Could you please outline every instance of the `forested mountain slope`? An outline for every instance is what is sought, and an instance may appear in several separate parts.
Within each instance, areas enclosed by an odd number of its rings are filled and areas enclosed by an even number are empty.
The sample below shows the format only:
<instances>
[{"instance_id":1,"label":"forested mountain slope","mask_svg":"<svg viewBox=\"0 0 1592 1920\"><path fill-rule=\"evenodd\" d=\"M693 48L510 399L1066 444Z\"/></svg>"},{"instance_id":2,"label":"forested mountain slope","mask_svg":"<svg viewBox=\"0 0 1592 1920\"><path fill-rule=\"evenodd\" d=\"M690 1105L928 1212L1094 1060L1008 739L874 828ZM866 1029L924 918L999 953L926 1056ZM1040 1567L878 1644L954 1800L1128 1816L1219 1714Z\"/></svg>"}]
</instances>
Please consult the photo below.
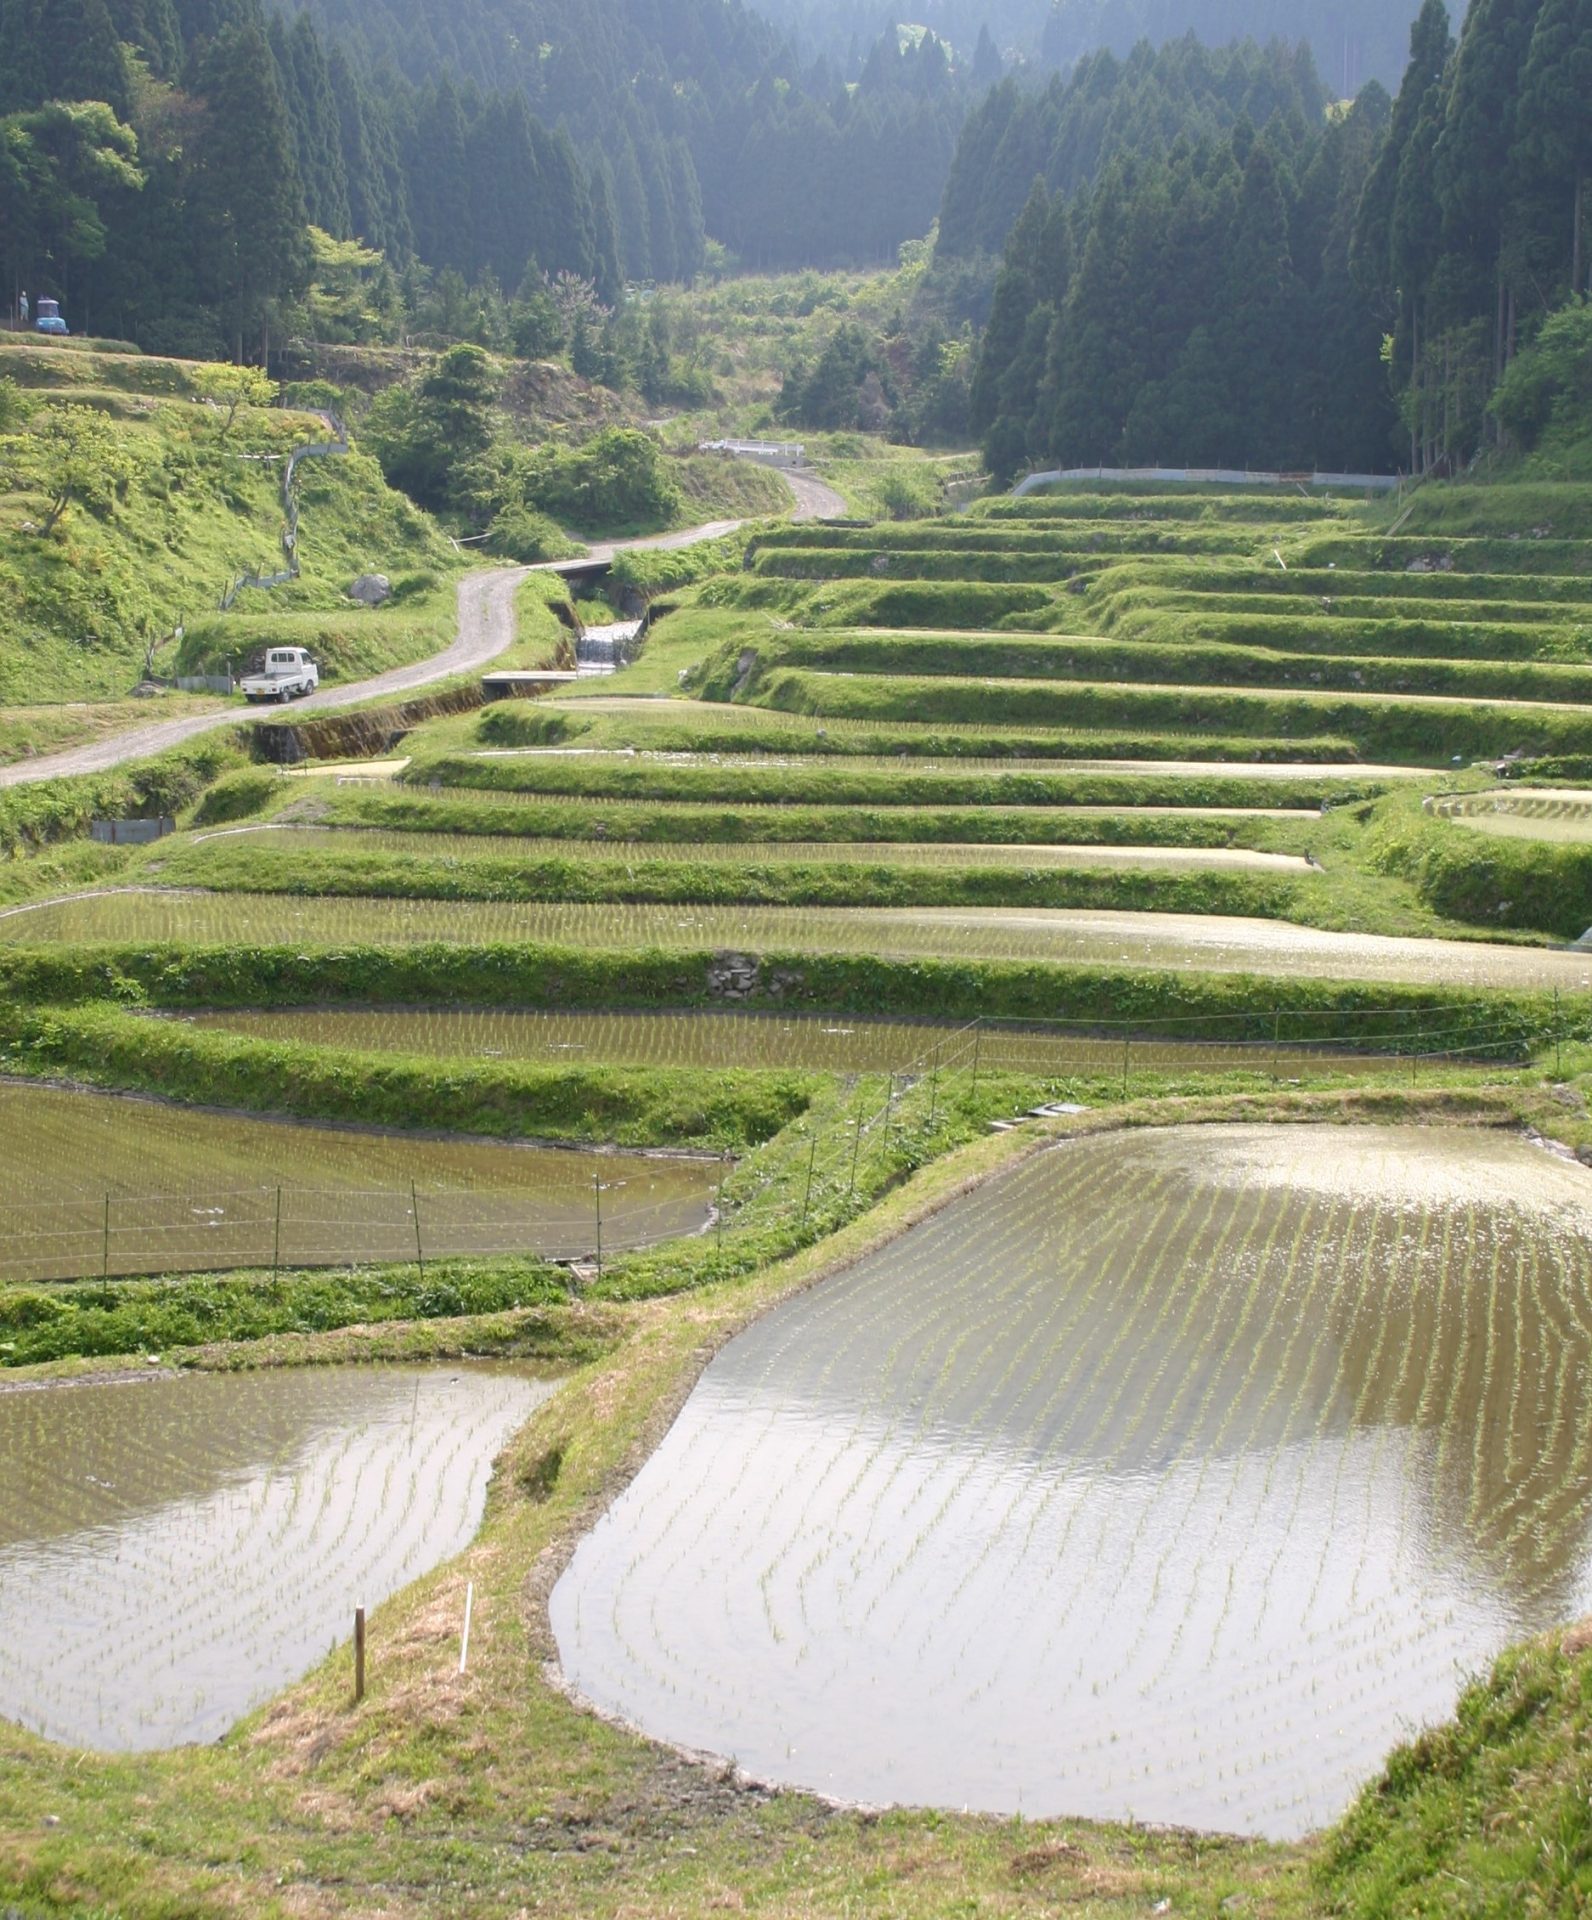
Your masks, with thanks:
<instances>
[{"instance_id":1,"label":"forested mountain slope","mask_svg":"<svg viewBox=\"0 0 1592 1920\"><path fill-rule=\"evenodd\" d=\"M1307 43L1332 90L1349 98L1371 79L1394 88L1402 71L1409 29L1418 0L1221 0L911 0L910 17L946 38L963 58L971 57L985 37L994 58L1067 72L1082 59L1104 49L1123 57L1143 38L1156 46L1192 33L1210 47L1243 38ZM804 55L821 55L833 61L861 61L858 45L874 27L873 11L853 0L757 0L758 10L792 35Z\"/></svg>"},{"instance_id":2,"label":"forested mountain slope","mask_svg":"<svg viewBox=\"0 0 1592 1920\"><path fill-rule=\"evenodd\" d=\"M1529 450L1592 392L1587 226L1592 130L1584 95L1592 64L1592 12L1579 0L1474 0L1456 41L1442 0L1425 0L1398 101L1369 86L1350 110L1328 104L1304 53L1249 45L1214 55L1185 41L1120 62L1103 53L1037 98L1003 85L970 121L946 192L941 249L972 250L1003 229L1020 179L1033 183L1010 237L972 394L972 420L997 475L1023 466L1149 464L1451 471L1500 439Z\"/></svg>"},{"instance_id":3,"label":"forested mountain slope","mask_svg":"<svg viewBox=\"0 0 1592 1920\"><path fill-rule=\"evenodd\" d=\"M413 85L447 74L460 85L514 90L540 119L565 127L613 202L623 268L630 277L680 278L700 265L703 229L753 267L888 261L902 241L927 230L975 81L954 66L939 39L904 46L871 15L856 71L843 75L824 63L803 67L771 24L735 0L682 0L666 9L632 0L465 0L443 10L419 0L309 0L309 16L364 69L392 62Z\"/></svg>"}]
</instances>

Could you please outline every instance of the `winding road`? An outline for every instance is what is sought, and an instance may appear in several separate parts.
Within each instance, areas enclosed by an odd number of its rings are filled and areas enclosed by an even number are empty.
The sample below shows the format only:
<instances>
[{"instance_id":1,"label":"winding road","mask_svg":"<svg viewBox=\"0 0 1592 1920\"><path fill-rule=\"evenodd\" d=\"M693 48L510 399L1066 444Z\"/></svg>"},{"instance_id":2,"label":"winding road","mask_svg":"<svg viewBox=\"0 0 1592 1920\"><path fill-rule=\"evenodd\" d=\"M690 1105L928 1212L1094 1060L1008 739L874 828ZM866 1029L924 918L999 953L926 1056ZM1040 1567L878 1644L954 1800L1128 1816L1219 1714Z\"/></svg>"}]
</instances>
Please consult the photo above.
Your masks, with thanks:
<instances>
[{"instance_id":1,"label":"winding road","mask_svg":"<svg viewBox=\"0 0 1592 1920\"><path fill-rule=\"evenodd\" d=\"M293 704L294 715L338 710L370 700L403 695L489 663L512 646L516 631L514 607L517 587L529 572L557 570L557 564L476 571L459 580L457 634L450 646L428 659L363 680L323 689ZM0 768L0 788L63 777L93 774L160 753L217 728L245 723L246 711L234 706L138 727L79 746ZM679 532L593 545L581 564L610 562L623 550L676 550L734 533L748 522L726 519ZM794 520L844 516L848 508L840 496L809 472L784 472L796 500Z\"/></svg>"}]
</instances>

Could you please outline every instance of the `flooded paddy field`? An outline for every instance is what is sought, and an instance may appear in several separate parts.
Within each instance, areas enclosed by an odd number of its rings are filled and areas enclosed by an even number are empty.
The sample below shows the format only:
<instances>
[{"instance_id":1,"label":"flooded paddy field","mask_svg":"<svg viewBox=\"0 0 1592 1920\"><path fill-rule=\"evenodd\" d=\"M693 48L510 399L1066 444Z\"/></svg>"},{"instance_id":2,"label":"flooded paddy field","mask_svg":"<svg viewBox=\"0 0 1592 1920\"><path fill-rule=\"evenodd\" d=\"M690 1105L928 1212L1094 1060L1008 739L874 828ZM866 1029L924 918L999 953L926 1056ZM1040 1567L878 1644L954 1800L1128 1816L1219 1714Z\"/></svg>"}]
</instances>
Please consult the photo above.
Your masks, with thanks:
<instances>
[{"instance_id":1,"label":"flooded paddy field","mask_svg":"<svg viewBox=\"0 0 1592 1920\"><path fill-rule=\"evenodd\" d=\"M547 839L506 835L453 834L373 828L328 828L265 826L199 836L193 847L233 849L244 873L252 853L260 849L341 854L406 853L463 864L487 857L527 863L542 861L720 865L799 864L948 869L1153 868L1308 873L1311 865L1303 856L1246 849L971 842L768 841L755 843L700 840L674 842ZM171 863L173 878L182 879L182 854ZM215 872L206 854L202 871ZM1057 835L1065 833L1065 822L1057 821Z\"/></svg>"},{"instance_id":2,"label":"flooded paddy field","mask_svg":"<svg viewBox=\"0 0 1592 1920\"><path fill-rule=\"evenodd\" d=\"M555 1385L511 1368L456 1365L444 1368L284 1369L0 1390L0 1715L71 1746L130 1750L212 1740L348 1638L356 1605L370 1608L467 1545L481 1522L492 1459Z\"/></svg>"},{"instance_id":3,"label":"flooded paddy field","mask_svg":"<svg viewBox=\"0 0 1592 1920\"><path fill-rule=\"evenodd\" d=\"M738 907L548 903L490 903L126 889L79 895L0 913L0 944L169 943L329 947L439 943L536 943L616 950L734 949L755 952L869 953L902 958L938 957L1271 974L1519 990L1592 988L1592 952L1493 943L1338 933L1253 918L1066 909Z\"/></svg>"},{"instance_id":4,"label":"flooded paddy field","mask_svg":"<svg viewBox=\"0 0 1592 1920\"><path fill-rule=\"evenodd\" d=\"M197 1025L264 1039L388 1053L655 1068L820 1070L840 1073L932 1071L937 1050L965 1068L972 1044L966 1023L706 1011L585 1013L488 1010L336 1009L218 1011L184 1017ZM1250 1072L1274 1077L1315 1073L1384 1074L1394 1069L1395 1056L1297 1043L1312 1028L1346 1025L1343 1017L1292 1022L1280 1042L1194 1040L1152 1027L1116 1034L983 1023L978 1039L979 1065L984 1072L1039 1076L1117 1076L1126 1064L1134 1072ZM1405 1051L1434 1053L1453 1043L1452 1016L1437 1011L1404 1041Z\"/></svg>"},{"instance_id":5,"label":"flooded paddy field","mask_svg":"<svg viewBox=\"0 0 1592 1920\"><path fill-rule=\"evenodd\" d=\"M1258 761L1009 755L915 754L803 754L794 750L753 753L597 747L530 747L506 749L481 749L450 755L451 761L588 760L843 772L1018 774L1029 772L1144 775L1176 777L1345 782L1435 780L1449 769L1339 761ZM738 706L727 710L739 719L765 710ZM713 707L694 701L691 706L711 716ZM822 725L833 730L839 722L827 717Z\"/></svg>"},{"instance_id":6,"label":"flooded paddy field","mask_svg":"<svg viewBox=\"0 0 1592 1920\"><path fill-rule=\"evenodd\" d=\"M1592 1173L1515 1138L1468 1130L1305 1127L1180 1129L1067 1142L1039 1153L748 1329L712 1362L662 1447L582 1545L552 1599L564 1672L583 1695L659 1737L735 1757L749 1773L855 1800L1154 1821L1291 1838L1335 1818L1399 1736L1450 1713L1462 1682L1509 1643L1592 1607Z\"/></svg>"},{"instance_id":7,"label":"flooded paddy field","mask_svg":"<svg viewBox=\"0 0 1592 1920\"><path fill-rule=\"evenodd\" d=\"M1569 844L1592 844L1592 790L1520 789L1445 797L1429 803L1433 812L1464 826L1496 835Z\"/></svg>"},{"instance_id":8,"label":"flooded paddy field","mask_svg":"<svg viewBox=\"0 0 1592 1920\"><path fill-rule=\"evenodd\" d=\"M601 1181L604 1245L616 1250L696 1231L707 1223L719 1164L634 1153L597 1153L296 1124L86 1092L0 1082L0 1280L52 1280L100 1275L403 1261L434 1255L525 1251L556 1258L586 1254L594 1244L595 1182Z\"/></svg>"}]
</instances>

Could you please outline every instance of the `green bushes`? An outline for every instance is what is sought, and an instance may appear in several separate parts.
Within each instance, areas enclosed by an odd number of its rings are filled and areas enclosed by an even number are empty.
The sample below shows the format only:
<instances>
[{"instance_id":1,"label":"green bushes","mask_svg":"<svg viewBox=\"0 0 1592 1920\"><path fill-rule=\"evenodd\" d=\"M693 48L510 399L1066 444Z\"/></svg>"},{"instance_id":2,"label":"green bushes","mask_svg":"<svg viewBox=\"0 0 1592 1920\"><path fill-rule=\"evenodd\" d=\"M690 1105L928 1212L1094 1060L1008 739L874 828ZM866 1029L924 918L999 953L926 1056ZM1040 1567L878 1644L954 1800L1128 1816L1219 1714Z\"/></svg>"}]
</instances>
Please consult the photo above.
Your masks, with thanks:
<instances>
[{"instance_id":1,"label":"green bushes","mask_svg":"<svg viewBox=\"0 0 1592 1920\"><path fill-rule=\"evenodd\" d=\"M0 1363L22 1367L72 1356L100 1357L156 1352L220 1341L239 1342L363 1325L496 1313L566 1300L569 1286L561 1270L533 1260L491 1263L429 1262L423 1276L416 1267L370 1268L277 1278L236 1276L106 1281L48 1288L0 1288Z\"/></svg>"},{"instance_id":2,"label":"green bushes","mask_svg":"<svg viewBox=\"0 0 1592 1920\"><path fill-rule=\"evenodd\" d=\"M1410 881L1422 902L1451 919L1502 929L1541 931L1574 941L1592 925L1592 846L1480 834L1452 824L1424 819L1387 825L1372 835L1367 855L1375 870Z\"/></svg>"},{"instance_id":3,"label":"green bushes","mask_svg":"<svg viewBox=\"0 0 1592 1920\"><path fill-rule=\"evenodd\" d=\"M211 781L243 762L244 751L231 730L219 730L190 744L118 772L31 783L0 789L0 852L15 858L60 841L85 835L94 817L134 817L179 812L193 803Z\"/></svg>"},{"instance_id":4,"label":"green bushes","mask_svg":"<svg viewBox=\"0 0 1592 1920\"><path fill-rule=\"evenodd\" d=\"M193 815L194 826L217 826L256 816L284 798L284 782L280 773L273 769L249 767L223 775L204 795Z\"/></svg>"}]
</instances>

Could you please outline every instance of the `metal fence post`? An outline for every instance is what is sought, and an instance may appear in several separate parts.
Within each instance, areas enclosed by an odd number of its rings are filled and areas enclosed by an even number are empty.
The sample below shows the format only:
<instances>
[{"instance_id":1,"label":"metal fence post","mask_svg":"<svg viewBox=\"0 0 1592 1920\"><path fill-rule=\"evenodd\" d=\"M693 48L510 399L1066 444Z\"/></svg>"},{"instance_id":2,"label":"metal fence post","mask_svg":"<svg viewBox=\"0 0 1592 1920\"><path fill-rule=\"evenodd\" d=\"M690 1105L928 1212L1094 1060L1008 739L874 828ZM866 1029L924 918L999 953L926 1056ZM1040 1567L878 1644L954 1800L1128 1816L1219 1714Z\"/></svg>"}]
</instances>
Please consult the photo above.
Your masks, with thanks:
<instances>
[{"instance_id":1,"label":"metal fence post","mask_svg":"<svg viewBox=\"0 0 1592 1920\"><path fill-rule=\"evenodd\" d=\"M1131 1032L1125 1032L1122 1073L1122 1095L1126 1100L1128 1093L1131 1041Z\"/></svg>"},{"instance_id":2,"label":"metal fence post","mask_svg":"<svg viewBox=\"0 0 1592 1920\"><path fill-rule=\"evenodd\" d=\"M975 1022L975 1040L972 1073L972 1096L976 1098L979 1077L983 1020L981 1015Z\"/></svg>"},{"instance_id":3,"label":"metal fence post","mask_svg":"<svg viewBox=\"0 0 1592 1920\"><path fill-rule=\"evenodd\" d=\"M109 1260L111 1196L107 1191L104 1204L102 1272L102 1278L108 1278Z\"/></svg>"},{"instance_id":4,"label":"metal fence post","mask_svg":"<svg viewBox=\"0 0 1592 1920\"><path fill-rule=\"evenodd\" d=\"M809 1158L799 1231L804 1231L808 1217L818 1145L818 1136L816 1130L813 1136Z\"/></svg>"},{"instance_id":5,"label":"metal fence post","mask_svg":"<svg viewBox=\"0 0 1592 1920\"><path fill-rule=\"evenodd\" d=\"M414 1225L418 1270L420 1281L424 1283L424 1265L420 1217L418 1205L418 1197L416 1184L412 1179L411 1184L412 1212Z\"/></svg>"},{"instance_id":6,"label":"metal fence post","mask_svg":"<svg viewBox=\"0 0 1592 1920\"><path fill-rule=\"evenodd\" d=\"M282 1189L280 1185L276 1188L273 1254L273 1282L278 1278L280 1262L281 1223L282 1201Z\"/></svg>"},{"instance_id":7,"label":"metal fence post","mask_svg":"<svg viewBox=\"0 0 1592 1920\"><path fill-rule=\"evenodd\" d=\"M598 1280L602 1279L603 1263L602 1240L601 1188L600 1173L595 1173L594 1178L594 1190L596 1233L596 1263Z\"/></svg>"},{"instance_id":8,"label":"metal fence post","mask_svg":"<svg viewBox=\"0 0 1592 1920\"><path fill-rule=\"evenodd\" d=\"M863 1126L863 1117L859 1103L857 1116L848 1200L854 1197Z\"/></svg>"}]
</instances>

